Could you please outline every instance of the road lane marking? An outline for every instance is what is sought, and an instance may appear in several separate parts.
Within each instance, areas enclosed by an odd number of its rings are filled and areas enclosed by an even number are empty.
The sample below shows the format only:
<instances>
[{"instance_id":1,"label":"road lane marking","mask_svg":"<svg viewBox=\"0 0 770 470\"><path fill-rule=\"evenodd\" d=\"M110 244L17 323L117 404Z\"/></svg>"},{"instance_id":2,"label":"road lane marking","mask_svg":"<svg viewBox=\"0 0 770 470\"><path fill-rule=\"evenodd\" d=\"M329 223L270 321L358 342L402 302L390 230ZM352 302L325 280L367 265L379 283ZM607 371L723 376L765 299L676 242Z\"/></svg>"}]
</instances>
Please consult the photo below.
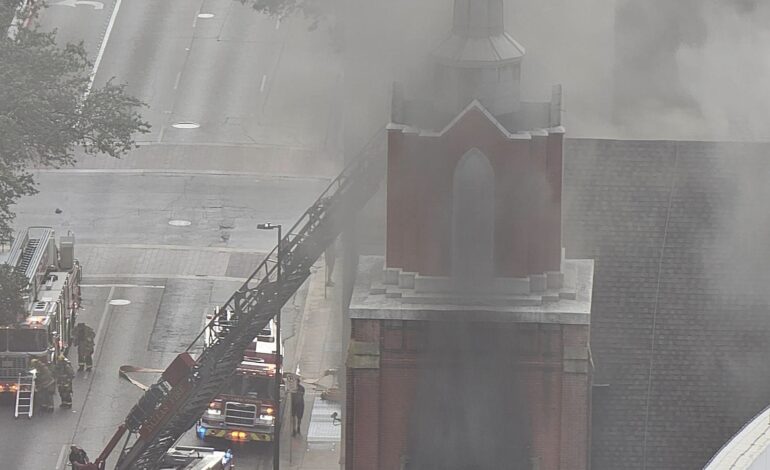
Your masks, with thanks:
<instances>
[{"instance_id":1,"label":"road lane marking","mask_svg":"<svg viewBox=\"0 0 770 470\"><path fill-rule=\"evenodd\" d=\"M275 29L278 30L280 28L281 24L281 20L279 17L276 21Z\"/></svg>"},{"instance_id":2,"label":"road lane marking","mask_svg":"<svg viewBox=\"0 0 770 470\"><path fill-rule=\"evenodd\" d=\"M108 298L99 323L96 334L95 339L96 344L100 346L99 357L103 348L101 348L101 337L106 320L107 316L110 306L110 302L114 294L115 286L112 286L109 291Z\"/></svg>"},{"instance_id":3,"label":"road lane marking","mask_svg":"<svg viewBox=\"0 0 770 470\"><path fill-rule=\"evenodd\" d=\"M248 278L210 275L185 275L161 273L157 274L146 274L124 273L120 273L118 274L92 274L88 277L95 279L163 279L186 280L204 280L211 281L234 282L244 283Z\"/></svg>"},{"instance_id":4,"label":"road lane marking","mask_svg":"<svg viewBox=\"0 0 770 470\"><path fill-rule=\"evenodd\" d=\"M122 0L116 0L110 19L99 49L85 94L86 98L89 95L96 77L97 72L105 51L112 30L117 17L118 12L121 6Z\"/></svg>"},{"instance_id":5,"label":"road lane marking","mask_svg":"<svg viewBox=\"0 0 770 470\"><path fill-rule=\"evenodd\" d=\"M264 74L263 75L260 87L260 92L264 92L267 80L267 76L268 75Z\"/></svg>"},{"instance_id":6,"label":"road lane marking","mask_svg":"<svg viewBox=\"0 0 770 470\"><path fill-rule=\"evenodd\" d=\"M123 288L138 288L161 289L165 289L166 286L160 285L153 285L131 284L80 284L80 288L106 288L110 287Z\"/></svg>"},{"instance_id":7,"label":"road lane marking","mask_svg":"<svg viewBox=\"0 0 770 470\"><path fill-rule=\"evenodd\" d=\"M75 8L79 5L87 5L91 6L96 10L103 10L104 6L103 2L91 0L62 0L50 5L57 6L67 6Z\"/></svg>"},{"instance_id":8,"label":"road lane marking","mask_svg":"<svg viewBox=\"0 0 770 470\"><path fill-rule=\"evenodd\" d=\"M184 170L162 169L37 169L35 173L54 173L78 175L110 174L123 175L148 175L171 176L175 175L190 176L233 177L258 177L264 179L289 180L312 181L328 182L332 180L331 176L292 175L288 174L281 174L258 172L252 172L217 170Z\"/></svg>"},{"instance_id":9,"label":"road lane marking","mask_svg":"<svg viewBox=\"0 0 770 470\"><path fill-rule=\"evenodd\" d=\"M183 72L179 71L176 77L175 83L173 87L174 91L175 90L178 88L181 78L182 73Z\"/></svg>"},{"instance_id":10,"label":"road lane marking","mask_svg":"<svg viewBox=\"0 0 770 470\"><path fill-rule=\"evenodd\" d=\"M63 444L60 452L55 469L55 470L59 470L61 469L64 462L64 458L66 449L67 448L67 444Z\"/></svg>"},{"instance_id":11,"label":"road lane marking","mask_svg":"<svg viewBox=\"0 0 770 470\"><path fill-rule=\"evenodd\" d=\"M152 249L167 250L177 250L203 252L231 253L246 254L253 254L264 255L266 251L257 250L249 248L225 247L198 246L178 245L150 244L122 244L118 243L114 244L100 243L86 243L80 242L77 247L90 248L95 248L116 249L123 248L148 250Z\"/></svg>"},{"instance_id":12,"label":"road lane marking","mask_svg":"<svg viewBox=\"0 0 770 470\"><path fill-rule=\"evenodd\" d=\"M114 286L110 288L105 306L96 333L94 340L97 351L94 352L95 359L92 364L96 367L98 367L101 355L103 351L103 343L101 340L102 335L110 307L109 301L111 300L114 294L115 288ZM88 382L88 386L86 390L83 405L78 416L76 424L71 437L70 442L75 442L80 425L85 413L86 408L94 382L96 374L93 371L87 374Z\"/></svg>"}]
</instances>

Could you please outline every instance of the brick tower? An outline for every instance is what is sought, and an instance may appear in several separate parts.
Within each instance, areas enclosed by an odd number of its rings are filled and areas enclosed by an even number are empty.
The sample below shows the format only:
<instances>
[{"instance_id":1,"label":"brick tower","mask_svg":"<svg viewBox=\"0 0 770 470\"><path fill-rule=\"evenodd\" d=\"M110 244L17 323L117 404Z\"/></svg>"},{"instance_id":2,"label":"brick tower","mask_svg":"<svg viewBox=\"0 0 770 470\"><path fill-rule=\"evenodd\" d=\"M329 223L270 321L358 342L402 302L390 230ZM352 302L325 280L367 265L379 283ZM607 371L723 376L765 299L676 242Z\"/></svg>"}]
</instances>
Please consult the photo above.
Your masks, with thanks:
<instances>
[{"instance_id":1,"label":"brick tower","mask_svg":"<svg viewBox=\"0 0 770 470\"><path fill-rule=\"evenodd\" d=\"M421 92L422 99L408 98L400 84L394 86L391 123L388 127L387 234L385 256L361 256L350 306L351 334L347 365L346 468L361 470L501 469L582 470L588 469L591 369L589 342L593 261L564 259L561 243L562 154L564 130L560 123L561 91L555 86L550 103L522 102L518 89L524 50L503 28L503 0L455 0L453 30L433 53L435 76L430 90Z\"/></svg>"}]
</instances>

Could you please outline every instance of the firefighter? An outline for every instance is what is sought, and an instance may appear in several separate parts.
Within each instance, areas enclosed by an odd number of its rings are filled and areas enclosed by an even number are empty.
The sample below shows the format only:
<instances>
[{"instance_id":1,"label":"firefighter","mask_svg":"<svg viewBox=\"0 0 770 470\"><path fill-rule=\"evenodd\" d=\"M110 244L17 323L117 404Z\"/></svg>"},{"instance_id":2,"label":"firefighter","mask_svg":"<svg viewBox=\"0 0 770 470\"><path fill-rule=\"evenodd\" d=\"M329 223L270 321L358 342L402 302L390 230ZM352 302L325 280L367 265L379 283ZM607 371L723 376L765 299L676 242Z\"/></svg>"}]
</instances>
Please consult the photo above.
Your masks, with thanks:
<instances>
[{"instance_id":1,"label":"firefighter","mask_svg":"<svg viewBox=\"0 0 770 470\"><path fill-rule=\"evenodd\" d=\"M71 445L70 448L69 460L73 468L77 470L85 469L89 468L90 463L89 458L85 450L75 445Z\"/></svg>"},{"instance_id":2,"label":"firefighter","mask_svg":"<svg viewBox=\"0 0 770 470\"><path fill-rule=\"evenodd\" d=\"M72 408L72 383L75 373L69 360L64 355L60 355L54 369L54 374L56 379L61 402L60 407L65 408Z\"/></svg>"},{"instance_id":3,"label":"firefighter","mask_svg":"<svg viewBox=\"0 0 770 470\"><path fill-rule=\"evenodd\" d=\"M296 390L291 395L292 432L292 436L301 435L301 421L304 414L304 395L305 389L298 380Z\"/></svg>"},{"instance_id":4,"label":"firefighter","mask_svg":"<svg viewBox=\"0 0 770 470\"><path fill-rule=\"evenodd\" d=\"M93 329L81 321L76 326L74 330L74 343L78 349L78 362L79 364L78 371L83 371L84 367L89 372L92 368L92 357L95 346L95 333Z\"/></svg>"},{"instance_id":5,"label":"firefighter","mask_svg":"<svg viewBox=\"0 0 770 470\"><path fill-rule=\"evenodd\" d=\"M36 393L39 400L41 409L45 411L52 412L54 409L54 397L56 389L56 381L54 375L45 363L37 359L33 359L30 363L32 367L36 370Z\"/></svg>"}]
</instances>

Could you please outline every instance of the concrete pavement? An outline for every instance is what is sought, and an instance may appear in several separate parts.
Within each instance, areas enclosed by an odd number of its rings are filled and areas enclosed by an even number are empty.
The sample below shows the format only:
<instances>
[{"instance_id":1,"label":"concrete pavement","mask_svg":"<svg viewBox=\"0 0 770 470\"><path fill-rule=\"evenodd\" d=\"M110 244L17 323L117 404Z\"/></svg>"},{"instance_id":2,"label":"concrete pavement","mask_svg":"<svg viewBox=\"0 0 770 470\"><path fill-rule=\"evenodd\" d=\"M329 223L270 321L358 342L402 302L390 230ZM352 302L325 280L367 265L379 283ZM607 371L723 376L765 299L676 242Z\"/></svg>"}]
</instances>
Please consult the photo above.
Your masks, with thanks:
<instances>
[{"instance_id":1,"label":"concrete pavement","mask_svg":"<svg viewBox=\"0 0 770 470\"><path fill-rule=\"evenodd\" d=\"M333 382L331 377L324 377L324 371L335 368L344 373L341 350L341 333L342 327L340 299L341 291L338 287L325 288L326 270L324 262L318 261L308 281L308 290L297 334L285 343L285 371L298 372L306 389L305 396L305 409L302 426L302 436L292 437L290 417L286 412L282 432L282 465L293 470L340 470L341 443L328 435L340 431L342 427L330 426L330 417L314 412L314 406L326 405L320 398L323 390ZM343 402L332 405L344 407ZM341 284L335 271L335 279Z\"/></svg>"},{"instance_id":2,"label":"concrete pavement","mask_svg":"<svg viewBox=\"0 0 770 470\"><path fill-rule=\"evenodd\" d=\"M96 456L141 393L117 378L117 366L130 364L163 369L197 331L204 311L224 302L275 241L274 234L256 230L256 223L268 221L290 226L321 191L334 171L339 120L333 98L339 85L336 61L323 38L308 32L302 22L284 21L280 26L231 0L104 0L101 10L84 3L52 5L40 14L44 28L58 28L60 42L83 40L93 59L100 49L111 19L115 19L96 78L97 86L114 76L149 105L145 112L155 128L138 149L122 159L85 157L73 168L37 172L40 194L23 199L17 207L16 226L51 225L61 234L71 229L77 237L76 253L84 267L83 309L78 317L98 330L95 372L76 378L73 410L38 416L29 421L13 421L10 407L1 409L0 468L62 470L68 444L77 443ZM254 446L234 449L241 468L270 468L270 447ZM195 129L176 129L172 125L184 119L201 125ZM128 305L112 305L111 300L129 300ZM212 18L198 18L201 12L214 14Z\"/></svg>"}]
</instances>

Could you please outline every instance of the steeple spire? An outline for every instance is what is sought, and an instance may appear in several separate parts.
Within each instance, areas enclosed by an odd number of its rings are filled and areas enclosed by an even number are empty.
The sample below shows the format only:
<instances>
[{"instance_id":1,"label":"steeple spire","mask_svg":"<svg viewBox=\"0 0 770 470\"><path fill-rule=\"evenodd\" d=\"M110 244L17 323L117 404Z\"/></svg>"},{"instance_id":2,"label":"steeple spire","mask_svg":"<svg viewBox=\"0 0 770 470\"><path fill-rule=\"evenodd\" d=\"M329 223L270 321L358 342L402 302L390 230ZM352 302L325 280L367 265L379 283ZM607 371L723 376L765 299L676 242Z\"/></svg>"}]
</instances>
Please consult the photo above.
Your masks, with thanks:
<instances>
[{"instance_id":1,"label":"steeple spire","mask_svg":"<svg viewBox=\"0 0 770 470\"><path fill-rule=\"evenodd\" d=\"M503 9L503 0L455 0L454 5L454 24L453 33L460 35L464 35L470 37L485 37L502 35L504 32Z\"/></svg>"},{"instance_id":2,"label":"steeple spire","mask_svg":"<svg viewBox=\"0 0 770 470\"><path fill-rule=\"evenodd\" d=\"M451 33L434 52L434 56L442 62L463 67L470 67L482 64L495 65L520 61L525 53L525 49L504 30L504 0L454 0L454 19Z\"/></svg>"},{"instance_id":3,"label":"steeple spire","mask_svg":"<svg viewBox=\"0 0 770 470\"><path fill-rule=\"evenodd\" d=\"M436 82L441 103L451 111L458 112L467 106L473 99L479 99L494 115L510 114L519 107L520 65L526 50L504 30L504 0L455 0L453 27L447 38L434 50L433 55L437 65Z\"/></svg>"}]
</instances>

